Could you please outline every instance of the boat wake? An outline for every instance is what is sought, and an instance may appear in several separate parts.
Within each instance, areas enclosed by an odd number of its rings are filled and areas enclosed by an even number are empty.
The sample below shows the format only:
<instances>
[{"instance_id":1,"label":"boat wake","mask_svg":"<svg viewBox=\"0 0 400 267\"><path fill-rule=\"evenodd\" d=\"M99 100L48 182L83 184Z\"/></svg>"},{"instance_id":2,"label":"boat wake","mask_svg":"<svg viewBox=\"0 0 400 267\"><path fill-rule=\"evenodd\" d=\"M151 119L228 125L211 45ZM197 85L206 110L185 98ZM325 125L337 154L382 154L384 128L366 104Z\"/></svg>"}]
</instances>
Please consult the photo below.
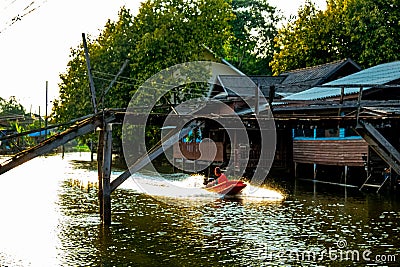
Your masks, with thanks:
<instances>
[{"instance_id":1,"label":"boat wake","mask_svg":"<svg viewBox=\"0 0 400 267\"><path fill-rule=\"evenodd\" d=\"M260 187L249 184L248 185L241 193L240 196L248 199L259 200L275 200L279 201L284 199L284 195L280 192L276 190L264 187Z\"/></svg>"},{"instance_id":2,"label":"boat wake","mask_svg":"<svg viewBox=\"0 0 400 267\"><path fill-rule=\"evenodd\" d=\"M203 184L204 176L199 174L194 175L178 174L161 175L153 173L136 173L122 185L122 188L135 190L139 193L143 193L160 198L189 199L193 201L201 202L213 200L222 198L219 194L205 190ZM267 200L270 201L278 201L284 199L284 195L277 191L269 188L259 187L247 183L247 187L239 194L232 196L226 196L223 198L236 198L257 201Z\"/></svg>"}]
</instances>

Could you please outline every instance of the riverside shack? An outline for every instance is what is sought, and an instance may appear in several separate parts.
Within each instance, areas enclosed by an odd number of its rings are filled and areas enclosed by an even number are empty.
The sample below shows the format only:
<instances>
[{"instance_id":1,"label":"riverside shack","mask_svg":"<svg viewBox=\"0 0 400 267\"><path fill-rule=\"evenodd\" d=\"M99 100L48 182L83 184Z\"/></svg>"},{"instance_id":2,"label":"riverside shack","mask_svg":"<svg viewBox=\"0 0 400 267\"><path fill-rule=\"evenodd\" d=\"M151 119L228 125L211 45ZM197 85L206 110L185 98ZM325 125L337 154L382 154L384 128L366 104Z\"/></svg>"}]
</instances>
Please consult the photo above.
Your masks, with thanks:
<instances>
[{"instance_id":1,"label":"riverside shack","mask_svg":"<svg viewBox=\"0 0 400 267\"><path fill-rule=\"evenodd\" d=\"M317 66L291 71L278 76L252 76L248 77L238 71L237 75L221 75L217 77L218 81L218 85L212 87L209 93L210 97L226 103L237 114L243 118L247 117L255 112L254 108L250 107L239 97L233 92L240 92L240 95L248 99L253 99L257 98L255 89L259 89L268 100L270 104L274 101L280 101L285 97L322 84L347 75L360 71L360 67L350 59L346 59ZM200 152L199 148L203 138L212 139L217 146L217 152L214 159L214 163L220 165L226 164L229 160L231 155L237 156L236 162L240 162L240 155L248 153L250 158L246 170L246 175L251 177L252 173L257 166L263 165L263 161L259 159L260 153L259 136L259 132L256 125L250 120L246 122L248 135L250 140L250 147L243 146L240 144L234 144L231 148L231 141L222 126L210 121L209 121L197 132L193 132L190 136L183 139L174 146L174 151L173 156L175 163L182 164L187 169L189 165L202 164L206 165L211 159L205 158L199 159ZM275 152L274 169L283 170L289 173L293 167L293 146L292 148L293 129L284 124L277 124L277 148ZM231 153L232 149L236 152Z\"/></svg>"}]
</instances>

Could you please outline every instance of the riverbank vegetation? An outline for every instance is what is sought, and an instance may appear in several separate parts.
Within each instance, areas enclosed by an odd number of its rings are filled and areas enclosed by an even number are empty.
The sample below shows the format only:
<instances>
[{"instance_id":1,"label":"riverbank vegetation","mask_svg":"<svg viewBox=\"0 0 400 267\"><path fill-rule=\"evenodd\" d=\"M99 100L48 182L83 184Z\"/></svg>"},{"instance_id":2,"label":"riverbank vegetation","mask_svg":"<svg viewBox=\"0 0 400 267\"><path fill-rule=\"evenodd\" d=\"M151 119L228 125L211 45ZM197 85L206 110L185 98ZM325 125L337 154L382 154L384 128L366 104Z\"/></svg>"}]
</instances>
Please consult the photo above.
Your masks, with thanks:
<instances>
[{"instance_id":1,"label":"riverbank vegetation","mask_svg":"<svg viewBox=\"0 0 400 267\"><path fill-rule=\"evenodd\" d=\"M117 21L108 21L98 37L89 36L88 43L97 97L100 98L126 59L130 61L116 83L104 98L104 103L99 104L106 107L125 108L138 87L151 76L168 67L181 63L199 60L209 60L210 56L206 54L205 46L221 57L225 57L241 68L253 71L257 74L271 74L268 64L269 60L272 56L272 41L277 31L276 24L278 20L277 11L265 0L236 0L232 1L220 0L152 0L144 2L136 16L124 7L121 8ZM53 117L58 122L63 122L92 113L92 109L83 46L71 48L71 53L67 71L61 75L60 98L54 102ZM254 33L259 34L262 38L258 38ZM268 52L265 51L266 43Z\"/></svg>"},{"instance_id":2,"label":"riverbank vegetation","mask_svg":"<svg viewBox=\"0 0 400 267\"><path fill-rule=\"evenodd\" d=\"M400 45L398 41L400 37L400 2L396 0L327 0L327 9L322 11L317 9L311 1L307 1L304 7L299 10L297 18L280 29L274 40L275 50L271 65L273 73L278 74L285 71L322 64L346 58L350 58L364 68L400 59Z\"/></svg>"}]
</instances>

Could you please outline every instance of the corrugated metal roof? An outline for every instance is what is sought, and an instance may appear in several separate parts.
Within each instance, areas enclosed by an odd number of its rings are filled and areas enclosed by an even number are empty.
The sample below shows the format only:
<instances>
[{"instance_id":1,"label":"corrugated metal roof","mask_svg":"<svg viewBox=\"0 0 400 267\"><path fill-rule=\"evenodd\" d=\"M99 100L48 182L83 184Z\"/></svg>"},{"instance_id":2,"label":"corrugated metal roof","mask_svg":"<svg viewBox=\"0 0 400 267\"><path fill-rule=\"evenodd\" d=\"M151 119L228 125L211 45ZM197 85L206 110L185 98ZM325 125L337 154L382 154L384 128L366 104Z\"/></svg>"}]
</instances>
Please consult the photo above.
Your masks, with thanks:
<instances>
[{"instance_id":1,"label":"corrugated metal roof","mask_svg":"<svg viewBox=\"0 0 400 267\"><path fill-rule=\"evenodd\" d=\"M257 86L250 78L246 76L232 75L218 75L218 80L229 96L236 96L234 95L243 96L253 96L255 95L255 91L258 87Z\"/></svg>"},{"instance_id":2,"label":"corrugated metal roof","mask_svg":"<svg viewBox=\"0 0 400 267\"><path fill-rule=\"evenodd\" d=\"M400 79L400 61L394 61L396 62L387 63L378 65L361 71L336 80L327 83L322 85L333 86L338 85L338 87L314 87L308 90L294 94L284 98L284 100L313 100L324 99L332 97L340 96L341 90L341 85L384 85L389 83ZM354 94L359 92L360 88L355 86L356 87L346 87L344 91L345 95ZM365 86L362 90L368 90L374 87Z\"/></svg>"},{"instance_id":3,"label":"corrugated metal roof","mask_svg":"<svg viewBox=\"0 0 400 267\"><path fill-rule=\"evenodd\" d=\"M255 84L259 86L259 88L264 95L265 97L269 97L270 86L272 85L277 86L282 83L283 80L286 79L286 76L249 76Z\"/></svg>"},{"instance_id":4,"label":"corrugated metal roof","mask_svg":"<svg viewBox=\"0 0 400 267\"><path fill-rule=\"evenodd\" d=\"M327 63L310 67L295 70L282 73L280 76L283 75L288 77L281 83L281 86L277 87L277 92L297 93L311 88L336 79L339 75L344 76L360 71L361 67L356 64L356 63L349 58L345 59Z\"/></svg>"},{"instance_id":5,"label":"corrugated metal roof","mask_svg":"<svg viewBox=\"0 0 400 267\"><path fill-rule=\"evenodd\" d=\"M344 63L348 61L347 60L341 60L305 68L295 70L286 72L280 74L288 77L281 84L299 84L297 83L303 84L306 82L311 85L317 84L322 79L326 79L330 74Z\"/></svg>"}]
</instances>

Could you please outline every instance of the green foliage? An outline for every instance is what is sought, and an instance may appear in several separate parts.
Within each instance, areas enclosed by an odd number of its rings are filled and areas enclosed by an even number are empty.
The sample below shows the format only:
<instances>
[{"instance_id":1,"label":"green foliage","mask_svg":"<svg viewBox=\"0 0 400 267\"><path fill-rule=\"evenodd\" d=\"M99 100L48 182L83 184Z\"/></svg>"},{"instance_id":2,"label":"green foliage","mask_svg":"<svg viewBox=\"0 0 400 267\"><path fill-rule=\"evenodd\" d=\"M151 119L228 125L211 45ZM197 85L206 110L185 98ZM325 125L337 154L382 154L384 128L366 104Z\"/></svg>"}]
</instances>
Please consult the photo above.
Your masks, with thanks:
<instances>
[{"instance_id":1,"label":"green foliage","mask_svg":"<svg viewBox=\"0 0 400 267\"><path fill-rule=\"evenodd\" d=\"M352 50L357 56L356 61L365 67L369 67L378 64L398 60L400 59L400 0L353 0L348 2L348 17L353 19L347 21L348 27L348 33L351 37L351 41L354 45Z\"/></svg>"},{"instance_id":2,"label":"green foliage","mask_svg":"<svg viewBox=\"0 0 400 267\"><path fill-rule=\"evenodd\" d=\"M24 107L18 102L17 98L13 96L6 100L0 97L0 119L4 120L5 129L14 131L20 133L30 130L38 129L43 127L43 121L40 125L40 120L35 116L30 117L31 114L27 114ZM17 139L9 141L6 141L7 145L16 151L19 149L16 145L17 142L19 147L27 147L31 146L36 145L38 140L37 140L26 135L20 137Z\"/></svg>"},{"instance_id":3,"label":"green foliage","mask_svg":"<svg viewBox=\"0 0 400 267\"><path fill-rule=\"evenodd\" d=\"M271 6L267 0L232 0L232 8L235 15L235 19L231 21L234 36L229 44L227 59L244 72L249 75L262 74L271 74L271 70L268 64L272 57L274 49L273 44L273 40L277 33L277 28L276 26L280 19L275 7Z\"/></svg>"},{"instance_id":4,"label":"green foliage","mask_svg":"<svg viewBox=\"0 0 400 267\"><path fill-rule=\"evenodd\" d=\"M143 4L138 15L135 19L139 38L136 48L132 53L132 67L135 71L132 73L131 78L136 81L137 86L143 84L144 81L160 71L176 64L204 59L204 49L201 45L205 45L220 55L223 50L223 46L229 38L230 34L229 27L229 21L232 17L230 11L230 7L225 0L153 0Z\"/></svg>"},{"instance_id":5,"label":"green foliage","mask_svg":"<svg viewBox=\"0 0 400 267\"><path fill-rule=\"evenodd\" d=\"M25 115L25 110L23 106L18 102L15 96L11 96L8 100L6 100L0 97L0 116L20 115Z\"/></svg>"},{"instance_id":6,"label":"green foliage","mask_svg":"<svg viewBox=\"0 0 400 267\"><path fill-rule=\"evenodd\" d=\"M400 46L398 41L400 37L400 2L396 0L327 0L327 10L319 12L311 1L307 1L305 5L299 10L297 19L288 23L285 27L280 30L275 40L276 51L270 65L275 74L294 69L311 66L350 57L362 66L367 67L382 63L396 60L400 58L399 50Z\"/></svg>"},{"instance_id":7,"label":"green foliage","mask_svg":"<svg viewBox=\"0 0 400 267\"><path fill-rule=\"evenodd\" d=\"M110 21L107 22L104 30L96 40L92 41L89 36L88 46L96 90L97 101L99 102L104 92L121 67L125 59L130 56L130 51L134 49L136 37L133 33L132 22L133 18L128 9L122 8L119 13L118 21L114 22ZM67 72L60 75L61 81L59 85L60 89L60 98L54 102L53 109L53 117L56 122L66 122L79 117L84 116L93 112L91 101L87 70L83 47L82 45L71 50L70 59ZM122 107L126 106L130 99L129 92L131 88L131 84L117 83L104 98L105 107ZM128 65L122 75L128 75L132 71ZM97 104L102 106L102 103Z\"/></svg>"},{"instance_id":8,"label":"green foliage","mask_svg":"<svg viewBox=\"0 0 400 267\"><path fill-rule=\"evenodd\" d=\"M152 76L160 71L176 64L198 60L204 60L205 56L204 44L220 54L231 34L229 22L233 17L230 4L227 0L148 0L142 3L138 15L134 16L125 7L121 8L117 21L108 21L104 29L98 38L88 40L88 46L98 102L125 60L129 59L129 65L123 72L117 82L104 97L104 103L99 103L100 107L113 108L126 108L132 96L143 83ZM52 114L55 122L66 122L93 112L83 46L71 49L70 61L66 72L60 75L60 98L54 102ZM175 98L181 100L194 92L198 95L198 91L205 88L188 86L179 90L181 97ZM171 95L161 99L160 104L165 104Z\"/></svg>"},{"instance_id":9,"label":"green foliage","mask_svg":"<svg viewBox=\"0 0 400 267\"><path fill-rule=\"evenodd\" d=\"M121 8L117 22L108 21L101 35L95 40L89 40L88 45L95 83L97 99L99 100L102 94L120 68L125 59L129 59L129 65L124 71L119 80L105 97L105 107L120 108L126 108L131 97L143 82L158 72L175 64L204 59L204 51L203 44L218 52L223 51L224 46L230 35L229 21L233 18L229 3L224 0L148 0L142 4L137 16L133 17L128 9ZM63 122L92 113L92 109L83 46L71 50L70 60L67 71L60 75L60 98L54 102L53 115L56 122Z\"/></svg>"}]
</instances>

